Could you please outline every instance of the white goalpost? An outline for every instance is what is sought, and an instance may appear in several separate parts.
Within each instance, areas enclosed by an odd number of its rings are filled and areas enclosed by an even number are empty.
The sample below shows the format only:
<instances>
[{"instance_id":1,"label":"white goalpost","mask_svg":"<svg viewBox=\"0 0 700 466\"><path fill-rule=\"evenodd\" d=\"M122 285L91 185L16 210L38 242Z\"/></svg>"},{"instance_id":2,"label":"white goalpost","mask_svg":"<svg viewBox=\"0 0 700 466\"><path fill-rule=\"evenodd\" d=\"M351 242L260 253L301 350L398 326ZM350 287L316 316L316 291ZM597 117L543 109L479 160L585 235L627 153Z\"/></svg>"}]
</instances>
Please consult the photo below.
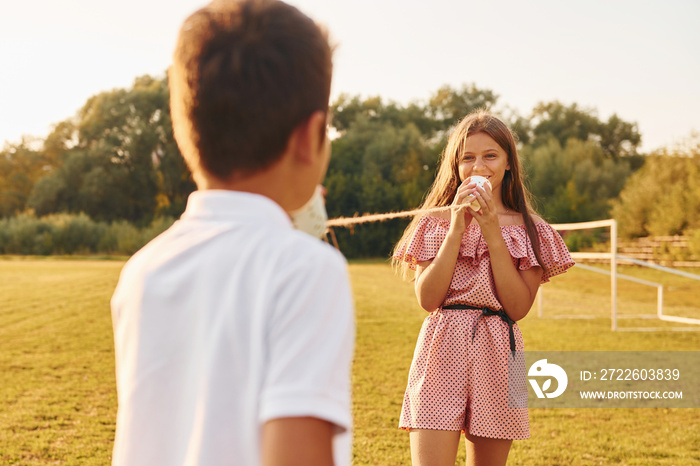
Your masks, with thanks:
<instances>
[{"instance_id":1,"label":"white goalpost","mask_svg":"<svg viewBox=\"0 0 700 466\"><path fill-rule=\"evenodd\" d=\"M566 231L599 228L610 228L610 250L606 252L572 252L571 256L577 261L575 267L610 276L611 331L691 331L700 330L700 327L618 327L618 319L656 319L664 321L695 325L700 325L700 319L669 315L664 312L664 292L662 284L618 273L617 268L619 262L631 263L696 280L700 280L700 275L692 274L617 254L617 222L613 219L599 221L564 224L552 224L553 228L559 231ZM617 294L617 285L618 279L635 282L644 285L657 288L657 314L627 315L618 315ZM578 262L586 259L595 259L609 261L610 265L609 270L594 267ZM541 286L537 296L538 310L538 317L543 317L543 290ZM594 316L586 315L561 316L553 315L547 315L551 318L586 319L594 318Z\"/></svg>"}]
</instances>

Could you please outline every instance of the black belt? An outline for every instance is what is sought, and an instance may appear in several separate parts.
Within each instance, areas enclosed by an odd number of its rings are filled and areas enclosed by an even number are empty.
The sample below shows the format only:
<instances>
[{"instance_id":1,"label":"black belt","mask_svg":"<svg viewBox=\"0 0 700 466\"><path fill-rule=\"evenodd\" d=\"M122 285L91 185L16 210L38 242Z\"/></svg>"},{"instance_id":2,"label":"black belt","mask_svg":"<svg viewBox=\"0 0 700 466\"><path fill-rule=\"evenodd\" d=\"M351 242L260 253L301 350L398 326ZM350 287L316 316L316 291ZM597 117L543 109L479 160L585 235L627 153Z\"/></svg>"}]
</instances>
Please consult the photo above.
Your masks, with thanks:
<instances>
[{"instance_id":1,"label":"black belt","mask_svg":"<svg viewBox=\"0 0 700 466\"><path fill-rule=\"evenodd\" d=\"M454 304L452 305L442 306L442 309L453 310L465 310L469 309L476 310L480 310L481 314L478 316L473 328L472 341L474 338L476 333L478 321L485 316L497 316L509 326L509 332L510 348L512 353L516 352L515 340L513 326L516 322L510 318L504 310L500 310L496 311L486 307L477 307L464 304Z\"/></svg>"}]
</instances>

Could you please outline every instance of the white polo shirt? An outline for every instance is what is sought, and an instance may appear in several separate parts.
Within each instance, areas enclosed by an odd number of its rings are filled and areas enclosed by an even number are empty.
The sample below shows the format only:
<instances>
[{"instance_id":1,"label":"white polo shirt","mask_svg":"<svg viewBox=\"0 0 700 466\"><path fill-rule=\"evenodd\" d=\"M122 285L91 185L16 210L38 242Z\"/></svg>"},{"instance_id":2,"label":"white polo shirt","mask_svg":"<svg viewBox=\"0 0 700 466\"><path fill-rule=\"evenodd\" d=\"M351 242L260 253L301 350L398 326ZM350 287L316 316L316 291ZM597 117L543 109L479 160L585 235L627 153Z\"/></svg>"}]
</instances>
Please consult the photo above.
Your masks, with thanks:
<instances>
[{"instance_id":1,"label":"white polo shirt","mask_svg":"<svg viewBox=\"0 0 700 466\"><path fill-rule=\"evenodd\" d=\"M336 466L351 463L351 398L350 371L354 338L354 316L346 262L340 253L321 241L293 229L287 214L274 202L263 196L231 191L195 191L188 200L187 209L179 221L137 253L125 265L111 302L115 341L118 411L113 460L114 465L259 465L261 426L268 420L285 417L310 416L328 420L337 426L333 447Z\"/></svg>"}]
</instances>

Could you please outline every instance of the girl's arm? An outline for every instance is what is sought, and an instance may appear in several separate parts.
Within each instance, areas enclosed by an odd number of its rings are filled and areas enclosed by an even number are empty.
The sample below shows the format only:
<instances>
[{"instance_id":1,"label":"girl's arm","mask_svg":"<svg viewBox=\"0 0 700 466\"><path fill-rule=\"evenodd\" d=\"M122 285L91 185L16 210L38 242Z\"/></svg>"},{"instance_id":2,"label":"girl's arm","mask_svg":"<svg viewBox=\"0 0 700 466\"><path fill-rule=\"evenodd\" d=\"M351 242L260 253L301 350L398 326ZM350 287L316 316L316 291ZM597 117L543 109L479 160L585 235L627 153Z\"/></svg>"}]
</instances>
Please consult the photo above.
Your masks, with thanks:
<instances>
[{"instance_id":1,"label":"girl's arm","mask_svg":"<svg viewBox=\"0 0 700 466\"><path fill-rule=\"evenodd\" d=\"M441 306L448 291L451 283L460 247L462 234L457 232L453 232L451 227L435 258L429 261L419 263L416 272L415 291L419 305L424 309L430 313Z\"/></svg>"},{"instance_id":2,"label":"girl's arm","mask_svg":"<svg viewBox=\"0 0 700 466\"><path fill-rule=\"evenodd\" d=\"M513 264L512 259L500 231L498 238L494 237L491 241L486 240L489 248L491 263L497 295L506 312L513 320L517 321L525 317L529 311L535 299L539 286L543 271L541 267L533 267L527 270L521 271Z\"/></svg>"},{"instance_id":3,"label":"girl's arm","mask_svg":"<svg viewBox=\"0 0 700 466\"><path fill-rule=\"evenodd\" d=\"M491 193L481 188L476 188L482 209L474 215L481 227L484 238L488 246L497 296L510 318L516 321L525 317L529 311L536 297L543 271L541 267L536 267L523 271L517 269L513 262L502 235L496 210L491 197Z\"/></svg>"},{"instance_id":4,"label":"girl's arm","mask_svg":"<svg viewBox=\"0 0 700 466\"><path fill-rule=\"evenodd\" d=\"M462 238L467 225L471 222L472 216L463 203L464 199L476 184L470 183L460 186L452 204L450 228L434 259L419 263L416 271L415 290L419 305L430 313L441 306L449 289L457 260Z\"/></svg>"}]
</instances>

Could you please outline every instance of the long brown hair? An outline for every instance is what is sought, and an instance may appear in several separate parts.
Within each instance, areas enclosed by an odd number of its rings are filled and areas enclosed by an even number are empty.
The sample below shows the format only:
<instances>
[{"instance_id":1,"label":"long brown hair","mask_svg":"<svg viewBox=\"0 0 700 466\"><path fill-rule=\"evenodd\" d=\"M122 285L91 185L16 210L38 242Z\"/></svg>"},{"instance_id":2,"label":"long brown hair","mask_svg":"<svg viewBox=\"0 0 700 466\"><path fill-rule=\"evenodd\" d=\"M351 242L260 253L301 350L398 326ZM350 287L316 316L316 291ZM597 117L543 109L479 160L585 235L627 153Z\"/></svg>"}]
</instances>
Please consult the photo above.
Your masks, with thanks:
<instances>
[{"instance_id":1,"label":"long brown hair","mask_svg":"<svg viewBox=\"0 0 700 466\"><path fill-rule=\"evenodd\" d=\"M515 139L509 128L499 119L484 110L478 110L464 117L452 130L441 156L437 175L420 208L425 209L448 206L452 203L460 184L459 171L459 156L462 152L467 138L478 133L486 133L507 153L510 169L505 172L501 187L502 200L506 208L522 214L525 227L537 260L542 268L547 270L542 260L539 241L533 217L536 213L531 204L531 196L523 182L524 175L517 151ZM393 250L392 261L400 270L404 278L408 277L409 265L398 257L407 243L411 239L420 220L420 216L414 218Z\"/></svg>"}]
</instances>

